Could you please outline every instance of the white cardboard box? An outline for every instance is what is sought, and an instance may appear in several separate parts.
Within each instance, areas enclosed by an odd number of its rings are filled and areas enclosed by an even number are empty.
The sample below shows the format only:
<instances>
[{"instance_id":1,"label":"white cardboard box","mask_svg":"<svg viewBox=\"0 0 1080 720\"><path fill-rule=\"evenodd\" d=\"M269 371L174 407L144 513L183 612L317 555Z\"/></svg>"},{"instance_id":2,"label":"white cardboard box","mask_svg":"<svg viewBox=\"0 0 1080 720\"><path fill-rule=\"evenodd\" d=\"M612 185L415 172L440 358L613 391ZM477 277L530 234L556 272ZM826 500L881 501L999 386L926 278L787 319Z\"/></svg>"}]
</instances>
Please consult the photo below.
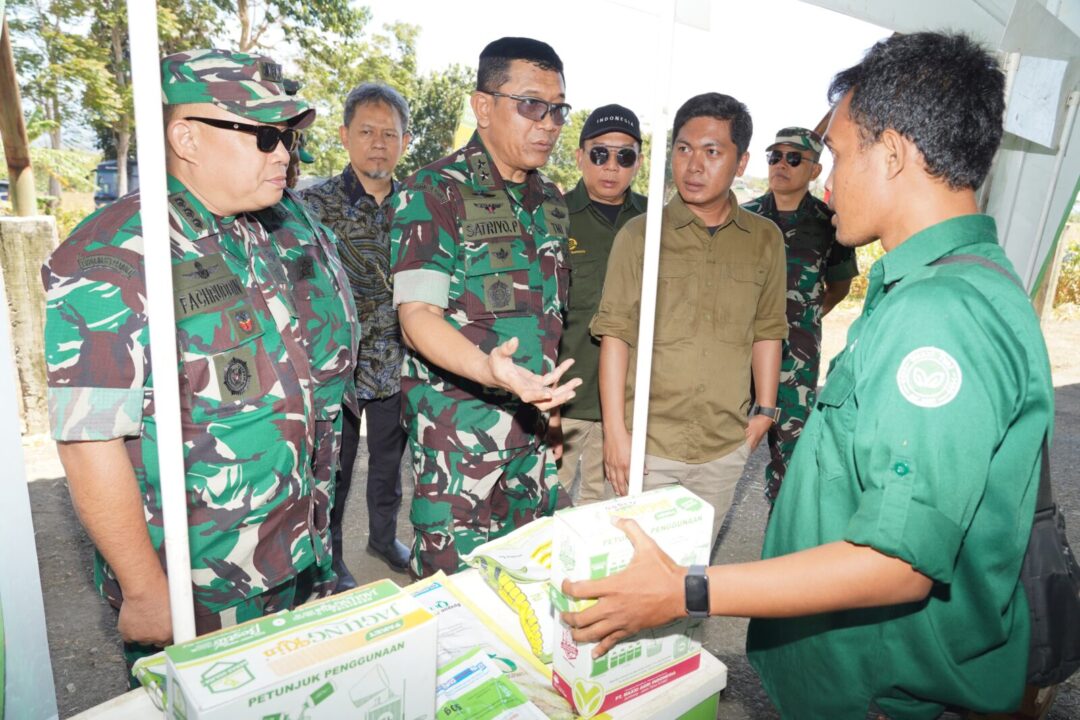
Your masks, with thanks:
<instances>
[{"instance_id":1,"label":"white cardboard box","mask_svg":"<svg viewBox=\"0 0 1080 720\"><path fill-rule=\"evenodd\" d=\"M610 522L613 516L632 518L680 565L708 564L713 540L713 508L687 489L674 484L636 496L615 499L564 510L555 514L552 551L552 598L557 610L588 605L569 602L559 591L564 577L572 581L603 578L625 568L633 556L633 547L624 534ZM698 668L700 661L701 620L683 619L664 627L645 631L620 642L605 656L594 661L590 655L595 644L574 642L569 629L557 618L557 645L553 659L553 685L583 717L590 717L660 687Z\"/></svg>"},{"instance_id":2,"label":"white cardboard box","mask_svg":"<svg viewBox=\"0 0 1080 720\"><path fill-rule=\"evenodd\" d=\"M389 580L382 580L345 593L230 628L167 649L169 718L192 720L242 720L315 720L347 717L365 720L417 720L434 718L437 618Z\"/></svg>"}]
</instances>

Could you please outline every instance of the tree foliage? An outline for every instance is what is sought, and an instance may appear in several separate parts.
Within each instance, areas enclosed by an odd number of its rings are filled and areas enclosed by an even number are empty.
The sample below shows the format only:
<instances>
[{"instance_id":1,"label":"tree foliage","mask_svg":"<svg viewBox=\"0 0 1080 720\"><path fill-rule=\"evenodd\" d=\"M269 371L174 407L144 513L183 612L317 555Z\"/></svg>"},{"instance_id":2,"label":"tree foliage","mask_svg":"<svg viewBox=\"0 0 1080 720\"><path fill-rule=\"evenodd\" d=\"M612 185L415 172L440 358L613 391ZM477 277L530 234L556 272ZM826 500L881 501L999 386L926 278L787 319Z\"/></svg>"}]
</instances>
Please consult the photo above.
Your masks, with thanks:
<instances>
[{"instance_id":1,"label":"tree foliage","mask_svg":"<svg viewBox=\"0 0 1080 720\"><path fill-rule=\"evenodd\" d=\"M397 176L404 177L444 156L450 151L455 131L460 121L463 107L473 83L475 73L470 69L456 64L441 71L437 71L420 78L415 84L410 97L412 141L408 150L399 164Z\"/></svg>"}]
</instances>

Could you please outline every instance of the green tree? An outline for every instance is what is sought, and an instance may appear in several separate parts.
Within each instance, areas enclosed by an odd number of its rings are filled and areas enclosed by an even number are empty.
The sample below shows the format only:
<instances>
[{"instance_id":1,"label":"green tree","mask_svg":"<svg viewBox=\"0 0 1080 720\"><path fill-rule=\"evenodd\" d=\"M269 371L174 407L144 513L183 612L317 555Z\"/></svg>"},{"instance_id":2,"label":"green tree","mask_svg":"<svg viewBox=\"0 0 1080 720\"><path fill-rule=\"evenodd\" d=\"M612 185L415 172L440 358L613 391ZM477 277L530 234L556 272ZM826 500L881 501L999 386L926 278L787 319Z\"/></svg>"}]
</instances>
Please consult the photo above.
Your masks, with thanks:
<instances>
[{"instance_id":1,"label":"green tree","mask_svg":"<svg viewBox=\"0 0 1080 720\"><path fill-rule=\"evenodd\" d=\"M441 71L436 71L418 79L408 98L410 104L412 141L396 172L398 177L404 177L444 156L452 150L454 134L460 122L463 106L473 85L475 73L471 68L453 65Z\"/></svg>"}]
</instances>

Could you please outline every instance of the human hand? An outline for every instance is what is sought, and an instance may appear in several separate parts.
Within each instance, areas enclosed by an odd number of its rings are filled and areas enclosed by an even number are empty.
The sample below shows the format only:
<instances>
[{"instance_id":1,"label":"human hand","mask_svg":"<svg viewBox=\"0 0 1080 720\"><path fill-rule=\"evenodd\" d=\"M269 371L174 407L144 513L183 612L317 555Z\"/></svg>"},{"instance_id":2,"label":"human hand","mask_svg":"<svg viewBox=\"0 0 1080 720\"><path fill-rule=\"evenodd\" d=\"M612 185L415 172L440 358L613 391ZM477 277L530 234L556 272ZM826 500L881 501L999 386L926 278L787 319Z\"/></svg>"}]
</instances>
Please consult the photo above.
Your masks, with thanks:
<instances>
[{"instance_id":1,"label":"human hand","mask_svg":"<svg viewBox=\"0 0 1080 720\"><path fill-rule=\"evenodd\" d=\"M164 647L172 642L172 626L168 583L165 574L160 572L160 577L148 583L147 588L140 588L138 592L125 592L119 615L117 627L122 639L128 642Z\"/></svg>"},{"instance_id":2,"label":"human hand","mask_svg":"<svg viewBox=\"0 0 1080 720\"><path fill-rule=\"evenodd\" d=\"M573 582L564 579L561 592L571 597L581 599L596 598L597 603L581 612L561 612L562 621L570 626L573 639L579 642L599 642L593 651L593 659L604 655L619 641L644 629L663 625L686 615L684 581L688 569L676 564L632 519L618 518L612 523L625 533L634 548L634 555L628 566L622 571L606 578Z\"/></svg>"},{"instance_id":3,"label":"human hand","mask_svg":"<svg viewBox=\"0 0 1080 720\"><path fill-rule=\"evenodd\" d=\"M631 435L621 423L616 423L616 427L612 429L605 429L603 441L603 451L605 476L617 496L625 496L628 492L629 469L631 452Z\"/></svg>"},{"instance_id":4,"label":"human hand","mask_svg":"<svg viewBox=\"0 0 1080 720\"><path fill-rule=\"evenodd\" d=\"M772 419L763 415L756 415L750 418L744 433L751 453L755 450L774 423Z\"/></svg>"},{"instance_id":5,"label":"human hand","mask_svg":"<svg viewBox=\"0 0 1080 720\"><path fill-rule=\"evenodd\" d=\"M580 378L575 378L563 385L557 385L566 370L573 365L574 359L567 359L552 371L543 375L538 375L514 363L512 358L520 342L514 337L493 349L488 356L488 369L497 385L513 393L523 401L532 404L542 411L547 411L560 406L575 396L574 390L583 383Z\"/></svg>"}]
</instances>

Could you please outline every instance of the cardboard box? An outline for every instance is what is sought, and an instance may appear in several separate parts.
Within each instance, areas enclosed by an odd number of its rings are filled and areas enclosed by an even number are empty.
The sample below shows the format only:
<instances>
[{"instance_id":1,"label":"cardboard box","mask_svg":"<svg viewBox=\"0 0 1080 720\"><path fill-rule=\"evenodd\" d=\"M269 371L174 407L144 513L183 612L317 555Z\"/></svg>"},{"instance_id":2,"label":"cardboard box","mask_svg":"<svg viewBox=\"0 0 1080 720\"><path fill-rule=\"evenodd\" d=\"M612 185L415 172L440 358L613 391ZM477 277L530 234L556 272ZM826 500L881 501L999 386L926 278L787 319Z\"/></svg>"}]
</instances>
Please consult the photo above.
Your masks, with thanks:
<instances>
[{"instance_id":1,"label":"cardboard box","mask_svg":"<svg viewBox=\"0 0 1080 720\"><path fill-rule=\"evenodd\" d=\"M417 720L434 717L437 623L433 615L389 580L382 580L345 593L166 648L169 708L167 716L179 720L205 720L253 718L260 720L315 720L347 717L362 720Z\"/></svg>"},{"instance_id":2,"label":"cardboard box","mask_svg":"<svg viewBox=\"0 0 1080 720\"><path fill-rule=\"evenodd\" d=\"M633 497L620 498L561 511L555 514L552 551L552 600L557 610L580 609L591 603L572 602L559 591L564 577L573 581L606 577L626 567L633 556L633 547L624 534L610 522L613 517L633 518L679 565L708 564L713 540L713 508L688 490L675 484ZM556 618L559 644L553 657L553 685L582 717L590 717L658 688L698 668L700 660L701 621L687 618L661 628L645 631L620 642L606 655L594 661L590 655L595 644L574 642L569 628Z\"/></svg>"}]
</instances>

